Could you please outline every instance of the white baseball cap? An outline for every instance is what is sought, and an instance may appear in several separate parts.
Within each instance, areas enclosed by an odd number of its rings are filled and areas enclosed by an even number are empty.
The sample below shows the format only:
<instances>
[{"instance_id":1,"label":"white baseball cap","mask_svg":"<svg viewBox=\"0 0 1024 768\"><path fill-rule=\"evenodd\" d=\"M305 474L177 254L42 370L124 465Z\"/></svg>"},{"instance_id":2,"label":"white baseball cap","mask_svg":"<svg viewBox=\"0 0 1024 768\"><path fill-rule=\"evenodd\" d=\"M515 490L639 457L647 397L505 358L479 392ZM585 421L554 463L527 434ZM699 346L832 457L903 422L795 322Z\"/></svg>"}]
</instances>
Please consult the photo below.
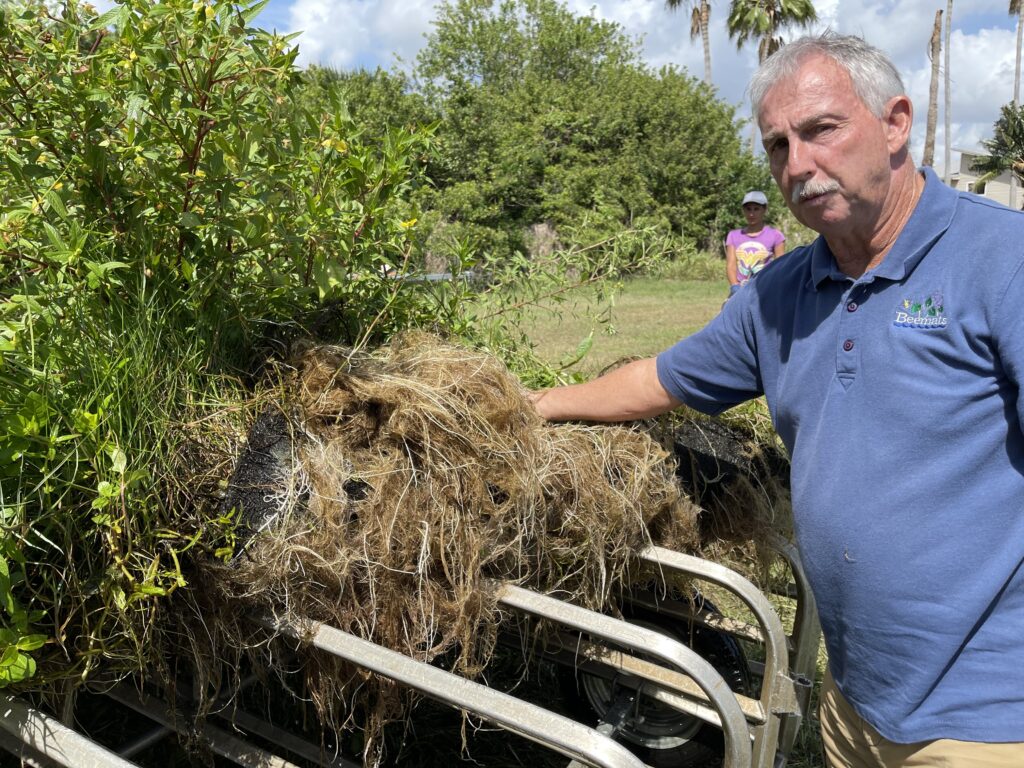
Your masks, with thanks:
<instances>
[{"instance_id":1,"label":"white baseball cap","mask_svg":"<svg viewBox=\"0 0 1024 768\"><path fill-rule=\"evenodd\" d=\"M744 197L741 206L750 203L755 203L767 207L768 203L767 197L763 192L754 190L747 193Z\"/></svg>"}]
</instances>

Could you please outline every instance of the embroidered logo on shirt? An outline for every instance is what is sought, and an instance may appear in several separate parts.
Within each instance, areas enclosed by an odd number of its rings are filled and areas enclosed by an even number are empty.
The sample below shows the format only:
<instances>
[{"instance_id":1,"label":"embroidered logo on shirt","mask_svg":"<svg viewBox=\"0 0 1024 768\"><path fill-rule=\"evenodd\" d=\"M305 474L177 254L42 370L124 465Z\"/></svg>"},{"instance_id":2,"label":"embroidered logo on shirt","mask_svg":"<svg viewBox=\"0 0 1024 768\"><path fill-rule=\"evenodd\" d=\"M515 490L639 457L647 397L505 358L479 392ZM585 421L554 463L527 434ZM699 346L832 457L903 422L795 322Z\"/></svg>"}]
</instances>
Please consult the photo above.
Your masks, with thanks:
<instances>
[{"instance_id":1,"label":"embroidered logo on shirt","mask_svg":"<svg viewBox=\"0 0 1024 768\"><path fill-rule=\"evenodd\" d=\"M942 293L937 291L922 299L909 299L905 298L896 310L893 325L901 327L928 329L945 328L948 324L948 319L944 314L944 305Z\"/></svg>"}]
</instances>

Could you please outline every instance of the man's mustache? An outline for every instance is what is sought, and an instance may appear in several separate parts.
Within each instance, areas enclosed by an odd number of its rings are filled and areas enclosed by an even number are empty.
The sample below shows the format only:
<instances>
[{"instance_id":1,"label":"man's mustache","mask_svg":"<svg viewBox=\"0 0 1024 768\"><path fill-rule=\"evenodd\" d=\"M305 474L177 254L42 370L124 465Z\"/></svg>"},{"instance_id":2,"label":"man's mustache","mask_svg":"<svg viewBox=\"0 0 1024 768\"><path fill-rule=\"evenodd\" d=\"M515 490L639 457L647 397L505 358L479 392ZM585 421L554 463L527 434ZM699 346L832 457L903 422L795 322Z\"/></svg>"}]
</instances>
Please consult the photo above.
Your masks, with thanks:
<instances>
[{"instance_id":1,"label":"man's mustache","mask_svg":"<svg viewBox=\"0 0 1024 768\"><path fill-rule=\"evenodd\" d=\"M794 187L791 194L791 199L794 204L798 203L809 198L828 193L834 192L839 190L840 186L838 182L831 179L823 181L816 181L812 180L805 182L797 182Z\"/></svg>"}]
</instances>

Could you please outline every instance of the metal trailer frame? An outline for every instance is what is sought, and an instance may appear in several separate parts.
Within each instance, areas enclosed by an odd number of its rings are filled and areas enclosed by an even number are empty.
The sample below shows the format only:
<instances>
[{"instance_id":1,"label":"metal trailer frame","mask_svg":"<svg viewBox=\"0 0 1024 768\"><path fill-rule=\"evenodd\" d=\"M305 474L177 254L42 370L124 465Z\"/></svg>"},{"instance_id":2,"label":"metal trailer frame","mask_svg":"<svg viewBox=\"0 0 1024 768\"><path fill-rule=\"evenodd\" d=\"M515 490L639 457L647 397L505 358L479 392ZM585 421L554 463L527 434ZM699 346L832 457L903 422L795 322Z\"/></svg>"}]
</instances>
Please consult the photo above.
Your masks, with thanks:
<instances>
[{"instance_id":1,"label":"metal trailer frame","mask_svg":"<svg viewBox=\"0 0 1024 768\"><path fill-rule=\"evenodd\" d=\"M134 764L66 726L58 719L30 706L17 696L7 694L0 697L0 746L20 758L23 764L35 767L57 765L79 768L133 768Z\"/></svg>"},{"instance_id":2,"label":"metal trailer frame","mask_svg":"<svg viewBox=\"0 0 1024 768\"><path fill-rule=\"evenodd\" d=\"M815 673L820 630L815 604L795 548L782 540L772 542L788 564L796 585L798 608L793 635L787 636L777 613L765 595L749 581L734 571L714 562L655 546L650 547L640 555L644 560L664 569L670 569L725 588L743 601L758 622L756 626L730 621L719 626L706 622L711 626L733 634L762 642L765 647L761 692L755 707L746 709L753 745L750 765L754 768L783 767L794 743L803 715L809 704Z\"/></svg>"},{"instance_id":3,"label":"metal trailer frame","mask_svg":"<svg viewBox=\"0 0 1024 768\"><path fill-rule=\"evenodd\" d=\"M695 651L664 634L507 583L493 582L500 607L565 628L554 640L578 662L604 665L639 693L723 729L725 748L723 768L783 768L810 700L820 635L815 606L794 546L781 539L771 542L787 563L795 585L797 609L792 635L786 636L781 620L766 596L744 577L717 563L655 546L643 550L641 559L655 568L722 587L740 599L757 622L752 625L704 610L686 614L676 605L651 599L650 607L765 646L765 662L750 664L763 680L757 700L732 692L722 676ZM571 758L570 766L587 765L612 768L641 768L644 764L630 750L610 738L621 724L623 713L608 712L605 723L593 729L564 716L331 627L318 624L290 625L272 617L259 617L254 621L412 688ZM0 721L0 747L19 755L25 764L45 768L131 768L130 756L185 725L167 705L145 700L124 684L107 695L154 720L155 728L115 752L94 742L14 696L5 696ZM294 767L289 760L255 746L234 734L207 724L202 733L213 751L243 766ZM315 762L325 760L317 746L243 711L234 710L230 719L235 731L246 728L288 751ZM325 763L338 768L353 768L354 763L336 756Z\"/></svg>"}]
</instances>

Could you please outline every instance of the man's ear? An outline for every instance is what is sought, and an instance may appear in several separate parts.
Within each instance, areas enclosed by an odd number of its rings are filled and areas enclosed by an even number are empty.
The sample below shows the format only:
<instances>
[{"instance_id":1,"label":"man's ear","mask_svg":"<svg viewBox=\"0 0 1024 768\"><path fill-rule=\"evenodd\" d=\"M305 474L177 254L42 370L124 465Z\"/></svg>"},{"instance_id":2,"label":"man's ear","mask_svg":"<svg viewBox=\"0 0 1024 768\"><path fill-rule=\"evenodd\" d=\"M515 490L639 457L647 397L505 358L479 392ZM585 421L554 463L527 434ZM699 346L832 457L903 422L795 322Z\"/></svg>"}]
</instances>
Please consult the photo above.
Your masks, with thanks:
<instances>
[{"instance_id":1,"label":"man's ear","mask_svg":"<svg viewBox=\"0 0 1024 768\"><path fill-rule=\"evenodd\" d=\"M886 105L883 117L887 138L887 142L890 154L894 154L908 145L913 119L913 104L906 95L891 98Z\"/></svg>"}]
</instances>

